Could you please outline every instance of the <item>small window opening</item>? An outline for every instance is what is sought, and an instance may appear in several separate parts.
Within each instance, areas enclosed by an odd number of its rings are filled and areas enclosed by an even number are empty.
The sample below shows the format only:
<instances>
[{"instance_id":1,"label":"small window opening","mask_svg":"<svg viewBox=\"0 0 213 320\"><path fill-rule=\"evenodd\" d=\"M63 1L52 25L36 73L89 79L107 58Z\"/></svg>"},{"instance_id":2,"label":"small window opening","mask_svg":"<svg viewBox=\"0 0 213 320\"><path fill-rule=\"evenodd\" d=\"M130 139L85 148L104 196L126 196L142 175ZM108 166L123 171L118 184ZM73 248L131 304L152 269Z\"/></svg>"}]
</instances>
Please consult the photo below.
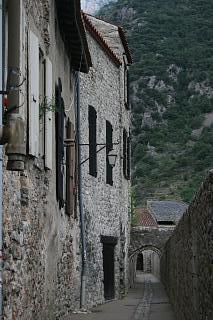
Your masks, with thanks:
<instances>
[{"instance_id":1,"label":"small window opening","mask_svg":"<svg viewBox=\"0 0 213 320\"><path fill-rule=\"evenodd\" d=\"M168 221L164 220L166 221L158 221L158 225L164 225L168 226L171 225L175 225L175 222L173 221Z\"/></svg>"}]
</instances>

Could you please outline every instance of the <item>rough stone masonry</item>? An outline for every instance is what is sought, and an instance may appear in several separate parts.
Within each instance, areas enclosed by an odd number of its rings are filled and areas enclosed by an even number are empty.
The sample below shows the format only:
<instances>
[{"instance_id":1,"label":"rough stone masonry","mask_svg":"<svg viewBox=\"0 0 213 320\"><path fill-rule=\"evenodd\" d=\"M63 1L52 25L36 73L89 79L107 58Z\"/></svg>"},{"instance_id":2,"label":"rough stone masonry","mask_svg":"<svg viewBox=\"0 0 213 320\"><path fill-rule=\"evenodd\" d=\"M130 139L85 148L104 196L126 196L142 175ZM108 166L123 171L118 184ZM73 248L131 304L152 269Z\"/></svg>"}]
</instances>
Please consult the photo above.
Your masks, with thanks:
<instances>
[{"instance_id":1,"label":"rough stone masonry","mask_svg":"<svg viewBox=\"0 0 213 320\"><path fill-rule=\"evenodd\" d=\"M79 307L79 278L80 261L79 246L79 220L73 216L66 215L64 208L59 209L56 197L55 128L53 125L53 170L44 169L43 156L33 157L27 154L25 171L21 173L7 171L5 167L7 158L4 154L3 182L4 242L4 271L3 275L4 315L5 320L44 320L62 319L69 311ZM20 46L22 61L21 71L26 80L21 88L26 101L20 109L20 113L27 123L27 88L29 80L27 71L29 67L28 62L29 49L27 36L32 32L37 36L39 43L39 49L43 54L44 59L48 58L52 61L53 69L53 89L60 78L63 89L63 97L65 106L70 106L70 101L73 97L74 76L70 71L70 61L59 29L55 4L54 0L32 1L9 0L11 5L7 11L8 16L17 15L20 11L21 37L21 42ZM66 114L75 124L74 106L71 106Z\"/></svg>"},{"instance_id":2,"label":"rough stone masonry","mask_svg":"<svg viewBox=\"0 0 213 320\"><path fill-rule=\"evenodd\" d=\"M206 179L182 218L173 234L166 244L164 252L161 259L161 277L174 308L178 320L209 320L213 319L213 171L211 170Z\"/></svg>"}]
</instances>

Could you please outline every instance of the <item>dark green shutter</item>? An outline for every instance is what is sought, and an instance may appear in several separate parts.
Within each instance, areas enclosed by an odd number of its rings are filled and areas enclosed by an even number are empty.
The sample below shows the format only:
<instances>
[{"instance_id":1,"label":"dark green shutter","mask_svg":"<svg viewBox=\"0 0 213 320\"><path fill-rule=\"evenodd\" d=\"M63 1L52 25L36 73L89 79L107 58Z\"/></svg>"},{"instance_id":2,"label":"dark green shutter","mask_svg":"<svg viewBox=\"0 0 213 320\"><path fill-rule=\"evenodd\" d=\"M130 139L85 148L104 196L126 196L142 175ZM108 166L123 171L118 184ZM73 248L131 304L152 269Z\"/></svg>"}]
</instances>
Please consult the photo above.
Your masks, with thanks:
<instances>
[{"instance_id":1,"label":"dark green shutter","mask_svg":"<svg viewBox=\"0 0 213 320\"><path fill-rule=\"evenodd\" d=\"M130 173L131 167L130 169L131 163L131 154L130 139L130 135L127 139L127 179L130 179Z\"/></svg>"},{"instance_id":2,"label":"dark green shutter","mask_svg":"<svg viewBox=\"0 0 213 320\"><path fill-rule=\"evenodd\" d=\"M108 158L108 154L113 148L113 129L111 123L108 121L106 121L106 183L112 185L113 185L113 169L111 165L109 163Z\"/></svg>"},{"instance_id":3,"label":"dark green shutter","mask_svg":"<svg viewBox=\"0 0 213 320\"><path fill-rule=\"evenodd\" d=\"M89 106L88 116L89 124L89 172L92 176L97 177L97 132L97 123L96 125L97 119L97 113L95 109L91 106Z\"/></svg>"},{"instance_id":4,"label":"dark green shutter","mask_svg":"<svg viewBox=\"0 0 213 320\"><path fill-rule=\"evenodd\" d=\"M127 133L125 129L123 131L123 172L125 178L127 175Z\"/></svg>"}]
</instances>

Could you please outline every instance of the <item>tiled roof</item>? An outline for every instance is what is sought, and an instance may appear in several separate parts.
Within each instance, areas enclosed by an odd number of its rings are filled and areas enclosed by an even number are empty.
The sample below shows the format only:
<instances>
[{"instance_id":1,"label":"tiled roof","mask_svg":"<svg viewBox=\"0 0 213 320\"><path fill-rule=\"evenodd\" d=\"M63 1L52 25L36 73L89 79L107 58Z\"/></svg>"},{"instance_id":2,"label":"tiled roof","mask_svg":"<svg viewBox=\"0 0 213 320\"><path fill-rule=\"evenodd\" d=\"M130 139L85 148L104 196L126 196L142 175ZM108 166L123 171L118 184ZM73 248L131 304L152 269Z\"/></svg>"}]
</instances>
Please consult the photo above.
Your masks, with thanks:
<instances>
[{"instance_id":1,"label":"tiled roof","mask_svg":"<svg viewBox=\"0 0 213 320\"><path fill-rule=\"evenodd\" d=\"M109 33L107 26L115 29L119 36L126 54L128 63L131 64L133 63L132 54L129 48L127 39L125 33L125 32L122 27L106 20L101 17L94 17L90 15L89 15L90 17L96 20L96 24L99 20L100 23L106 25L104 26L107 34L108 33ZM94 20L93 21L94 24ZM123 52L122 53L123 55Z\"/></svg>"},{"instance_id":2,"label":"tiled roof","mask_svg":"<svg viewBox=\"0 0 213 320\"><path fill-rule=\"evenodd\" d=\"M138 221L137 225L145 227L157 227L157 223L150 212L147 209L143 208L138 208L136 209L136 213L138 220Z\"/></svg>"},{"instance_id":3,"label":"tiled roof","mask_svg":"<svg viewBox=\"0 0 213 320\"><path fill-rule=\"evenodd\" d=\"M158 221L171 221L176 222L181 218L183 214L186 210L188 206L184 203L170 200L165 201L149 200L151 201L147 201L147 208L152 214L156 219Z\"/></svg>"},{"instance_id":4,"label":"tiled roof","mask_svg":"<svg viewBox=\"0 0 213 320\"><path fill-rule=\"evenodd\" d=\"M103 36L92 22L92 19L93 17L83 12L82 13L84 19L85 25L85 26L88 31L91 35L99 44L109 57L116 65L118 67L123 64L121 60L118 56L111 48L104 38Z\"/></svg>"}]
</instances>

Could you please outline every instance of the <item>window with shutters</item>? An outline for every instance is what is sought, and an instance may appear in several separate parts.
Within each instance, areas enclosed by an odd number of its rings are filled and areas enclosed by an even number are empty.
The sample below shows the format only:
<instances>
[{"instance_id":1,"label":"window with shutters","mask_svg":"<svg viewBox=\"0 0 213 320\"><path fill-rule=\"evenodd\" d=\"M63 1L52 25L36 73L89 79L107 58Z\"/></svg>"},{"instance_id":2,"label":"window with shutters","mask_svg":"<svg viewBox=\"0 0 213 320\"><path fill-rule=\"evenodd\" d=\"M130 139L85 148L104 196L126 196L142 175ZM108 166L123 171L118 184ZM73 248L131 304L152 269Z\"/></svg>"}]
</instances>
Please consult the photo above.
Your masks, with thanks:
<instances>
[{"instance_id":1,"label":"window with shutters","mask_svg":"<svg viewBox=\"0 0 213 320\"><path fill-rule=\"evenodd\" d=\"M29 154L35 157L42 157L42 163L37 162L38 165L45 165L45 168L52 169L52 111L45 107L47 104L51 104L52 98L52 63L48 57L45 58L43 52L40 50L38 37L30 30L29 39L29 89L28 122L28 148Z\"/></svg>"},{"instance_id":2,"label":"window with shutters","mask_svg":"<svg viewBox=\"0 0 213 320\"><path fill-rule=\"evenodd\" d=\"M65 201L64 198L64 154L64 126L65 120L64 105L64 101L61 94L62 92L62 86L60 78L56 87L56 95L55 93L56 105L55 121L56 129L55 127L56 139L56 192L57 200L59 203L59 208L65 207L64 206Z\"/></svg>"},{"instance_id":3,"label":"window with shutters","mask_svg":"<svg viewBox=\"0 0 213 320\"><path fill-rule=\"evenodd\" d=\"M95 177L97 177L97 113L94 107L90 106L89 107L88 112L89 132L89 174Z\"/></svg>"},{"instance_id":4,"label":"window with shutters","mask_svg":"<svg viewBox=\"0 0 213 320\"><path fill-rule=\"evenodd\" d=\"M129 180L130 178L130 138L127 133L126 129L124 129L123 132L123 174L125 178Z\"/></svg>"},{"instance_id":5,"label":"window with shutters","mask_svg":"<svg viewBox=\"0 0 213 320\"><path fill-rule=\"evenodd\" d=\"M106 121L106 183L110 185L113 185L113 168L109 163L108 158L108 154L113 148L113 129L111 123L108 121Z\"/></svg>"}]
</instances>

